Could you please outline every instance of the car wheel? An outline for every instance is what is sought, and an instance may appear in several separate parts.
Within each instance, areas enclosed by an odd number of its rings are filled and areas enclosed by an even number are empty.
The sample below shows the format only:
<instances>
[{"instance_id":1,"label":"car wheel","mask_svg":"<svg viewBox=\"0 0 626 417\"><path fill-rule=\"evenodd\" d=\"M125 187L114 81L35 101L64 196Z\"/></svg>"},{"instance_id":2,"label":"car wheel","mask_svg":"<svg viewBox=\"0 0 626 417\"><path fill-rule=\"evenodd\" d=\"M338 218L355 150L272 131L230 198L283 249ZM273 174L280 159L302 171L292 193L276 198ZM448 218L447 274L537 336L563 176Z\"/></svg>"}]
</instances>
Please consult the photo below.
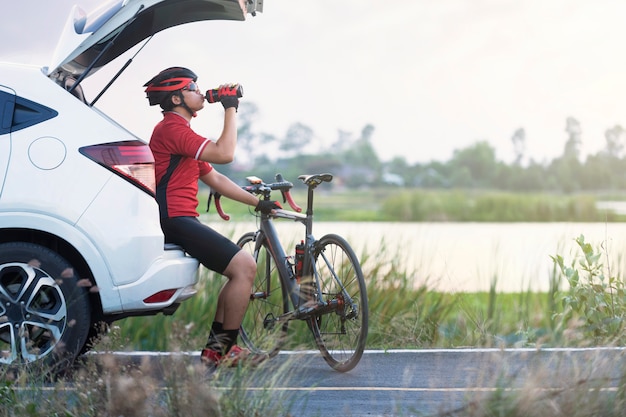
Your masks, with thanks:
<instances>
[{"instance_id":1,"label":"car wheel","mask_svg":"<svg viewBox=\"0 0 626 417\"><path fill-rule=\"evenodd\" d=\"M56 373L63 370L73 361L84 345L90 326L90 308L86 290L71 264L58 254L47 248L36 244L23 242L0 243L0 364L10 368L32 367L39 366L42 371Z\"/></svg>"}]
</instances>

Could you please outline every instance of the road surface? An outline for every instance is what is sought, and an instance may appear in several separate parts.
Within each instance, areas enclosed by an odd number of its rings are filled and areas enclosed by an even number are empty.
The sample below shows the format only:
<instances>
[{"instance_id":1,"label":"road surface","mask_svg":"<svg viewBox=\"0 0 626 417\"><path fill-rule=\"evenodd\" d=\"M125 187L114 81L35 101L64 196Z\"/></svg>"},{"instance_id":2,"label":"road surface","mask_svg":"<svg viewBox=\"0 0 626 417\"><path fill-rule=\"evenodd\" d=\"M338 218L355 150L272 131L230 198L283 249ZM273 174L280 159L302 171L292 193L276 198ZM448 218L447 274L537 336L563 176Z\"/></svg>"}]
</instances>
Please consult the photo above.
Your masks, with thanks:
<instances>
[{"instance_id":1,"label":"road surface","mask_svg":"<svg viewBox=\"0 0 626 417\"><path fill-rule=\"evenodd\" d=\"M317 352L290 352L282 353L260 368L245 384L248 391L266 396L269 389L272 397L284 404L290 404L290 414L295 417L312 417L329 415L352 416L428 416L448 412L452 415L462 415L467 404L495 392L498 387L516 390L529 388L548 393L563 388L579 386L582 382L608 393L614 392L623 371L622 366L626 349L622 348L584 349L443 349L367 351L356 368L348 373L340 373L331 369ZM218 386L221 378L227 378L235 371L227 371L213 377ZM133 355L144 356L149 354L140 352Z\"/></svg>"}]
</instances>

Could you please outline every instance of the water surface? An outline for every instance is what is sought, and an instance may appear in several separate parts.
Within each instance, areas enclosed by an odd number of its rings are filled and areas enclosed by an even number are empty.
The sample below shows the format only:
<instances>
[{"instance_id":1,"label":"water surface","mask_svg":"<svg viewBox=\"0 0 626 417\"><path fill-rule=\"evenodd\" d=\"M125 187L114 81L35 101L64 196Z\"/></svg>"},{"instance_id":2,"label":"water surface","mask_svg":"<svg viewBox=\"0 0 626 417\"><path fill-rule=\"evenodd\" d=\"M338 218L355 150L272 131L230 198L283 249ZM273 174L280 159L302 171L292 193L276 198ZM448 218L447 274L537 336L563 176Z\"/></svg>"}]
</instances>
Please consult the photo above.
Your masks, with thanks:
<instances>
[{"instance_id":1,"label":"water surface","mask_svg":"<svg viewBox=\"0 0 626 417\"><path fill-rule=\"evenodd\" d=\"M573 239L582 234L589 243L605 251L604 264L609 265L613 276L621 276L624 266L621 261L626 249L626 224L622 223L401 223L356 222L317 222L313 232L318 238L327 233L340 234L349 241L359 256L367 254L378 262L393 263L409 272L416 285L427 283L430 287L446 291L488 291L491 283L495 278L497 291L512 292L531 290L548 291L553 265L550 255L560 254L569 262L581 253ZM229 235L238 236L245 231L254 230L254 222L218 222L210 221L212 226ZM284 242L294 243L302 238L303 229L299 224L282 221L276 224Z\"/></svg>"}]
</instances>

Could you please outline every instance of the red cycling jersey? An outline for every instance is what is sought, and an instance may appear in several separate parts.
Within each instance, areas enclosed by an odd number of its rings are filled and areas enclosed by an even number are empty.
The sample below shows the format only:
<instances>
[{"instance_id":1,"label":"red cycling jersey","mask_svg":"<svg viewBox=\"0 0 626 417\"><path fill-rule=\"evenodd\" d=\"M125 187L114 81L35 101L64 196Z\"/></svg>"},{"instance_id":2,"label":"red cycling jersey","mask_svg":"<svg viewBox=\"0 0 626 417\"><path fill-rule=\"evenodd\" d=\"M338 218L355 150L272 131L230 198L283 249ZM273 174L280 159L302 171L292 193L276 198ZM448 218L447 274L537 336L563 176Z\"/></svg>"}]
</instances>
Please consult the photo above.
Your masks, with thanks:
<instances>
[{"instance_id":1,"label":"red cycling jersey","mask_svg":"<svg viewBox=\"0 0 626 417\"><path fill-rule=\"evenodd\" d=\"M195 133L191 128L187 120L182 116L174 112L164 112L164 118L155 126L149 145L155 159L156 181L157 185L156 198L159 205L160 217L165 218L184 216L198 216L197 207L198 179L213 169L209 163L197 160L210 140Z\"/></svg>"}]
</instances>

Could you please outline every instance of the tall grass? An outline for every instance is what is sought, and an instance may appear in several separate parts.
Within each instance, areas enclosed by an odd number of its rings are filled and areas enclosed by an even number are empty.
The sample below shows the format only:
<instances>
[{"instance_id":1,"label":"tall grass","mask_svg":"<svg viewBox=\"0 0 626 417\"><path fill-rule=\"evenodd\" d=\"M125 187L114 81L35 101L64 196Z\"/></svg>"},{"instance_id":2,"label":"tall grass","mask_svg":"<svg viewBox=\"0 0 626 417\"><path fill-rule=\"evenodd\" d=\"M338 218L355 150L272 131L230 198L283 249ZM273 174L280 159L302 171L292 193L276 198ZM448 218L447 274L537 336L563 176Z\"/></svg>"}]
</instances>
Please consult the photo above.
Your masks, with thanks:
<instances>
[{"instance_id":1,"label":"tall grass","mask_svg":"<svg viewBox=\"0 0 626 417\"><path fill-rule=\"evenodd\" d=\"M550 291L536 292L529 289L513 293L500 293L496 289L501 278L493 272L489 292L453 293L430 290L427 276L423 285L415 286L415 271L404 271L399 266L403 260L389 255L387 245L383 241L377 252L364 250L360 257L368 288L370 324L367 346L373 349L420 347L443 347L478 346L484 347L551 346L576 344L576 336L590 343L611 343L615 335L623 330L622 322L626 311L623 282L619 277L598 275L604 266L598 263L608 255L603 252L586 253L586 271L592 280L583 285L573 272L581 260L575 258L567 268L563 259L555 257L554 269L549 273ZM198 350L204 345L215 310L217 295L224 282L223 277L203 269L197 295L184 303L173 316L135 317L123 320L118 323L128 349L164 351L172 350L170 334L180 334L180 341L176 349L187 351ZM306 324L297 322L290 322L287 349L297 346L315 349L315 345ZM574 336L571 327L582 319L594 328L592 341L589 334ZM570 287L567 291L562 290L563 278ZM585 308L580 300L588 300ZM613 314L608 319L604 312Z\"/></svg>"},{"instance_id":2,"label":"tall grass","mask_svg":"<svg viewBox=\"0 0 626 417\"><path fill-rule=\"evenodd\" d=\"M550 222L561 221L580 222L613 221L620 219L617 214L596 209L596 197L589 195L570 195L510 193L500 192L464 190L416 190L400 192L388 197L382 205L382 212L390 219L402 221L466 221L489 222Z\"/></svg>"},{"instance_id":3,"label":"tall grass","mask_svg":"<svg viewBox=\"0 0 626 417\"><path fill-rule=\"evenodd\" d=\"M400 221L423 222L451 221L494 222L556 222L560 221L577 222L603 222L624 221L624 216L613 212L597 208L599 196L591 194L576 194L518 193L498 191L452 189L448 190L408 189L385 188L381 189L351 190L321 190L315 194L315 212L317 221ZM225 210L234 220L249 219L249 209L244 205L223 199L222 204ZM302 205L306 203L306 193L294 189L293 193L295 201ZM199 207L205 207L208 195L204 195ZM211 207L210 212L216 214L215 208Z\"/></svg>"},{"instance_id":4,"label":"tall grass","mask_svg":"<svg viewBox=\"0 0 626 417\"><path fill-rule=\"evenodd\" d=\"M182 354L148 358L144 357L138 362L113 353L123 348L125 344L119 333L119 328L114 328L97 343L95 349L99 353L84 355L73 372L53 381L43 381L34 374L24 373L16 378L4 378L0 380L0 417L193 417L197 416L226 417L236 416L247 417L287 417L293 400L283 392L270 390L281 382L288 382L290 377L289 371L297 357L289 358L279 364L267 362L257 367L246 367L219 369L213 372L200 363L198 356ZM169 336L173 344L179 343L182 335L173 334Z\"/></svg>"}]
</instances>

